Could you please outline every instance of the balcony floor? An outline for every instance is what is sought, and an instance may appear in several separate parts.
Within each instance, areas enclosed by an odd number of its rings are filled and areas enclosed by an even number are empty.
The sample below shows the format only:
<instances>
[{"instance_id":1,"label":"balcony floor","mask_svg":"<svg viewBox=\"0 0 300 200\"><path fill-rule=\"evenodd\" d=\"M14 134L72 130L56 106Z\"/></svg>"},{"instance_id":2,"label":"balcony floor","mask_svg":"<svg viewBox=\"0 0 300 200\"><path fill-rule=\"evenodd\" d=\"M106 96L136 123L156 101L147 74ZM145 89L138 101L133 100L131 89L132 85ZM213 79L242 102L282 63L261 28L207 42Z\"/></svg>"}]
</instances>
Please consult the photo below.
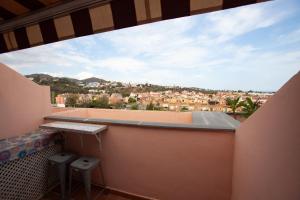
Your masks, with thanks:
<instances>
[{"instance_id":1,"label":"balcony floor","mask_svg":"<svg viewBox=\"0 0 300 200\"><path fill-rule=\"evenodd\" d=\"M91 195L93 200L130 200L131 198L118 195L119 194L114 194L108 191L103 191L103 189L99 187L93 186L92 187ZM85 198L85 192L84 188L82 184L77 184L72 191L71 197L70 200L84 200ZM54 191L52 191L46 195L40 200L60 200L60 190L58 185L57 187L52 190Z\"/></svg>"}]
</instances>

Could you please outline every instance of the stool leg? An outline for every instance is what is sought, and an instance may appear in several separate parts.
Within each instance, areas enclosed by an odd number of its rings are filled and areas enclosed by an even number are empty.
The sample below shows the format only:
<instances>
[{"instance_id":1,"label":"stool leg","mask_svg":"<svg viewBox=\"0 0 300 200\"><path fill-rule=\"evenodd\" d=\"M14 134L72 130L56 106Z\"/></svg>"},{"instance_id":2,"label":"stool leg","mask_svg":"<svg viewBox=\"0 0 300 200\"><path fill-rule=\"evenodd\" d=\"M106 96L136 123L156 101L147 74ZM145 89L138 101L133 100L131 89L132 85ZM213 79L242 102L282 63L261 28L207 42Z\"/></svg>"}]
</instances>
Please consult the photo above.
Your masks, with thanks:
<instances>
[{"instance_id":1,"label":"stool leg","mask_svg":"<svg viewBox=\"0 0 300 200\"><path fill-rule=\"evenodd\" d=\"M66 166L64 164L60 164L59 166L58 164L58 172L60 181L61 193L61 198L64 199L65 199L65 188L66 176L65 178L66 172Z\"/></svg>"},{"instance_id":2,"label":"stool leg","mask_svg":"<svg viewBox=\"0 0 300 200\"><path fill-rule=\"evenodd\" d=\"M91 200L91 180L90 171L83 171L82 174L84 182L85 189L86 193L87 200Z\"/></svg>"},{"instance_id":3,"label":"stool leg","mask_svg":"<svg viewBox=\"0 0 300 200\"><path fill-rule=\"evenodd\" d=\"M107 187L106 186L105 182L104 177L102 166L102 164L99 164L97 167L98 172L100 177L101 177L102 183L103 188Z\"/></svg>"},{"instance_id":4,"label":"stool leg","mask_svg":"<svg viewBox=\"0 0 300 200\"><path fill-rule=\"evenodd\" d=\"M69 184L68 197L71 198L71 194L72 188L71 189L72 181L72 169L70 166L69 173Z\"/></svg>"}]
</instances>

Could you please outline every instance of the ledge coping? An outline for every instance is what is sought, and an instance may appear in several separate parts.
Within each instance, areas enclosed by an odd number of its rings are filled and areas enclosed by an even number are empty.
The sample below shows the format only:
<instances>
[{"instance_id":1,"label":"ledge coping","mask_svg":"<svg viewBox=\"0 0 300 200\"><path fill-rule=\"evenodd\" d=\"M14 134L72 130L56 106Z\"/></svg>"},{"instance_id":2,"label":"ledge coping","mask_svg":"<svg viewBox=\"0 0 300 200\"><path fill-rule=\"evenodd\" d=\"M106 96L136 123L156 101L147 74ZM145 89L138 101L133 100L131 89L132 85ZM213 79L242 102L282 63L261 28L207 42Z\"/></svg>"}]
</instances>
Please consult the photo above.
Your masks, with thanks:
<instances>
[{"instance_id":1,"label":"ledge coping","mask_svg":"<svg viewBox=\"0 0 300 200\"><path fill-rule=\"evenodd\" d=\"M131 120L118 120L114 119L96 118L71 117L56 115L47 116L43 119L48 120L63 121L76 122L85 123L102 124L106 124L132 126L144 127L155 128L162 128L181 129L185 129L208 130L220 131L231 132L235 132L236 128L239 126L239 122L231 117L224 113L219 113L217 112L208 118L207 115L212 115L202 112L192 112L192 123L189 124L185 123L178 123L156 122L137 121ZM212 123L215 119L216 121Z\"/></svg>"}]
</instances>

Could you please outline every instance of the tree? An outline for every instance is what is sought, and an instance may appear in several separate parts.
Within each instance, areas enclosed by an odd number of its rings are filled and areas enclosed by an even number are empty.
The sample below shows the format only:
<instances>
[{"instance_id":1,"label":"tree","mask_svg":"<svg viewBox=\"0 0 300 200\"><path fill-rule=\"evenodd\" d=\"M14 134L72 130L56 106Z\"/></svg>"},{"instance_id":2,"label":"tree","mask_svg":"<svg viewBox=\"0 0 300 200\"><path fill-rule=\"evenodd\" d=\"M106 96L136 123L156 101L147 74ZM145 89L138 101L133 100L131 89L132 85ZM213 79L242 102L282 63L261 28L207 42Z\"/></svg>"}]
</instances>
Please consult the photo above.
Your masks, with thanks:
<instances>
[{"instance_id":1,"label":"tree","mask_svg":"<svg viewBox=\"0 0 300 200\"><path fill-rule=\"evenodd\" d=\"M257 101L253 102L251 98L247 97L245 101L242 102L242 109L245 116L245 117L249 118L248 117L251 115L260 107L259 98Z\"/></svg>"},{"instance_id":2,"label":"tree","mask_svg":"<svg viewBox=\"0 0 300 200\"><path fill-rule=\"evenodd\" d=\"M66 97L66 102L65 103L67 107L75 107L77 103L78 99L79 98L77 94L71 94Z\"/></svg>"},{"instance_id":3,"label":"tree","mask_svg":"<svg viewBox=\"0 0 300 200\"><path fill-rule=\"evenodd\" d=\"M124 97L126 97L130 96L131 90L130 90L127 88L122 88L119 93L122 93L120 94Z\"/></svg>"},{"instance_id":4,"label":"tree","mask_svg":"<svg viewBox=\"0 0 300 200\"><path fill-rule=\"evenodd\" d=\"M154 110L154 105L151 101L150 104L147 104L146 109L147 110Z\"/></svg>"},{"instance_id":5,"label":"tree","mask_svg":"<svg viewBox=\"0 0 300 200\"><path fill-rule=\"evenodd\" d=\"M56 103L56 98L55 100L56 94L53 90L51 93L51 103L54 104Z\"/></svg>"},{"instance_id":6,"label":"tree","mask_svg":"<svg viewBox=\"0 0 300 200\"><path fill-rule=\"evenodd\" d=\"M243 104L243 102L240 102L240 97L238 97L234 99L230 98L227 98L226 101L226 105L230 107L232 110L232 112L234 116L235 119L236 117L236 109L242 106Z\"/></svg>"},{"instance_id":7,"label":"tree","mask_svg":"<svg viewBox=\"0 0 300 200\"><path fill-rule=\"evenodd\" d=\"M109 108L109 101L108 97L104 96L103 96L98 99L92 101L89 106L91 108Z\"/></svg>"},{"instance_id":8,"label":"tree","mask_svg":"<svg viewBox=\"0 0 300 200\"><path fill-rule=\"evenodd\" d=\"M135 98L131 97L129 97L128 102L129 104L136 103L137 102Z\"/></svg>"},{"instance_id":9,"label":"tree","mask_svg":"<svg viewBox=\"0 0 300 200\"><path fill-rule=\"evenodd\" d=\"M216 105L220 103L216 100L210 100L209 98L208 103L210 105Z\"/></svg>"},{"instance_id":10,"label":"tree","mask_svg":"<svg viewBox=\"0 0 300 200\"><path fill-rule=\"evenodd\" d=\"M122 87L123 86L121 82L117 82L117 87Z\"/></svg>"},{"instance_id":11,"label":"tree","mask_svg":"<svg viewBox=\"0 0 300 200\"><path fill-rule=\"evenodd\" d=\"M181 112L185 112L189 110L188 108L184 106L184 108L183 106L180 110Z\"/></svg>"},{"instance_id":12,"label":"tree","mask_svg":"<svg viewBox=\"0 0 300 200\"><path fill-rule=\"evenodd\" d=\"M138 110L138 104L135 103L131 105L131 110Z\"/></svg>"},{"instance_id":13,"label":"tree","mask_svg":"<svg viewBox=\"0 0 300 200\"><path fill-rule=\"evenodd\" d=\"M122 109L124 106L124 104L120 102L116 103L113 107L115 109Z\"/></svg>"}]
</instances>

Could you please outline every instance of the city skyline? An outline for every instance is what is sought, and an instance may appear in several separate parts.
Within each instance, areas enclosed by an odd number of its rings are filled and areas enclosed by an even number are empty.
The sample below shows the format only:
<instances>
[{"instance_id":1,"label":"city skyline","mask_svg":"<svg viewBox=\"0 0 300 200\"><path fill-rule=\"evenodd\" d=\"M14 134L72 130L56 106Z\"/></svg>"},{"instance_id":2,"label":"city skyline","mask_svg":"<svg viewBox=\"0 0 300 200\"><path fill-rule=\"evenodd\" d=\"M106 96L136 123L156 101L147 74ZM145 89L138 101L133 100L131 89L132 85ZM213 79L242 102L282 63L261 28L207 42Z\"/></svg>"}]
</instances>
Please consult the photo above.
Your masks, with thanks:
<instances>
[{"instance_id":1,"label":"city skyline","mask_svg":"<svg viewBox=\"0 0 300 200\"><path fill-rule=\"evenodd\" d=\"M213 89L271 91L276 91L290 78L299 71L300 47L300 20L299 3L295 0L283 1L279 0L250 6L237 8L224 11L188 17L129 28L80 38L0 55L0 61L8 65L23 74L44 73L59 77L63 76L81 79L95 77L116 81L136 83L147 83L162 85L193 87Z\"/></svg>"}]
</instances>

